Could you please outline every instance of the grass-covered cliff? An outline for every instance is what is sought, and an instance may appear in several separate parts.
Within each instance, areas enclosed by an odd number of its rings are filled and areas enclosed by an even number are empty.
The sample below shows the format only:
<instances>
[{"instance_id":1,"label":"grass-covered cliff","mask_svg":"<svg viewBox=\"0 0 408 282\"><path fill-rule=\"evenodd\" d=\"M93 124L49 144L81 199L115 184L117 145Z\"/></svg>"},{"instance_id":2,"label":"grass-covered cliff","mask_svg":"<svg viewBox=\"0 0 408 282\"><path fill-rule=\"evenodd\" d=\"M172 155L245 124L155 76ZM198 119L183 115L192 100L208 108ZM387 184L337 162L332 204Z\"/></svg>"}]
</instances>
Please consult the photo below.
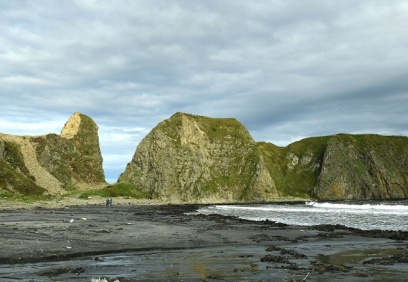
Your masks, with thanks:
<instances>
[{"instance_id":1,"label":"grass-covered cliff","mask_svg":"<svg viewBox=\"0 0 408 282\"><path fill-rule=\"evenodd\" d=\"M325 200L358 199L395 199L408 197L408 137L382 136L369 134L361 135L339 134L331 136L308 138L291 144L286 147L278 147L269 143L257 143L262 151L270 174L275 183L277 188L281 195L303 196Z\"/></svg>"},{"instance_id":2,"label":"grass-covered cliff","mask_svg":"<svg viewBox=\"0 0 408 282\"><path fill-rule=\"evenodd\" d=\"M125 172L120 176L118 181L132 183L138 190L148 193L150 197L172 202L228 202L261 201L278 197L275 186L266 168L262 154L257 145L243 125L235 119L227 119L211 118L181 113L177 113L170 118L158 124L140 143L132 160L127 166Z\"/></svg>"},{"instance_id":3,"label":"grass-covered cliff","mask_svg":"<svg viewBox=\"0 0 408 282\"><path fill-rule=\"evenodd\" d=\"M13 196L17 194L23 195L40 196L47 190L35 184L35 180L33 179L24 163L24 159L19 147L16 143L3 140L2 138L4 135L0 134L0 195Z\"/></svg>"},{"instance_id":4,"label":"grass-covered cliff","mask_svg":"<svg viewBox=\"0 0 408 282\"><path fill-rule=\"evenodd\" d=\"M106 186L102 164L102 158L99 146L98 128L94 121L86 115L75 113L65 125L60 135L50 134L39 136L19 136L0 134L0 195L7 197L17 197L21 196L36 197L41 197L45 195L61 195L72 189L79 189Z\"/></svg>"},{"instance_id":5,"label":"grass-covered cliff","mask_svg":"<svg viewBox=\"0 0 408 282\"><path fill-rule=\"evenodd\" d=\"M270 143L254 141L246 129L236 119L217 119L178 113L157 125L139 145L133 158L118 181L130 183L138 190L147 193L150 197L179 202L228 202L267 201L282 197L310 198L329 200L352 199L392 199L408 197L408 137L340 134L337 135L307 138L293 143L285 147L280 147Z\"/></svg>"},{"instance_id":6,"label":"grass-covered cliff","mask_svg":"<svg viewBox=\"0 0 408 282\"><path fill-rule=\"evenodd\" d=\"M393 199L408 198L408 137L393 136L337 134L330 136L306 138L283 147L264 142L255 142L245 127L234 118L212 118L182 113L177 113L160 123L140 142L132 159L118 179L118 183L106 187L99 144L98 127L90 117L75 112L59 134L49 134L41 136L15 136L0 133L0 196L28 195L34 197L61 195L73 189L85 189L84 198L94 195L111 196L119 195L140 198L152 198L173 203L218 203L261 202L292 198L309 198L325 200L360 199Z\"/></svg>"},{"instance_id":7,"label":"grass-covered cliff","mask_svg":"<svg viewBox=\"0 0 408 282\"><path fill-rule=\"evenodd\" d=\"M331 137L328 141L322 162L322 168L317 185L314 191L314 195L320 199L387 199L408 198L408 138L396 136L362 135L354 135L340 134Z\"/></svg>"},{"instance_id":8,"label":"grass-covered cliff","mask_svg":"<svg viewBox=\"0 0 408 282\"><path fill-rule=\"evenodd\" d=\"M329 137L316 137L304 139L284 147L279 147L271 143L259 142L258 145L263 154L267 168L276 185L276 187L281 195L286 196L302 197L307 198L313 195L314 188L317 184L320 173L324 153L326 149Z\"/></svg>"}]
</instances>

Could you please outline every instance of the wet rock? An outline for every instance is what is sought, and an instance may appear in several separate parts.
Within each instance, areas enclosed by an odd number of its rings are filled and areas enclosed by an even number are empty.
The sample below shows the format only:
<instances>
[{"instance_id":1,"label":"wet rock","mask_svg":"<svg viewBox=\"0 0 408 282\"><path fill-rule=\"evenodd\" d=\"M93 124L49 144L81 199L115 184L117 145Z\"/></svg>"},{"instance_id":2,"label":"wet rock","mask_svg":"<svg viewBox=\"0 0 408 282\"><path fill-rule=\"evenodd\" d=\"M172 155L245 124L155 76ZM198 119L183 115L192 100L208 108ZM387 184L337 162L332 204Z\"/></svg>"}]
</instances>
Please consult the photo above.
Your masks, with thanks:
<instances>
[{"instance_id":1,"label":"wet rock","mask_svg":"<svg viewBox=\"0 0 408 282\"><path fill-rule=\"evenodd\" d=\"M264 223L271 226L276 227L286 227L290 225L287 224L278 222L269 220L268 219L262 222Z\"/></svg>"},{"instance_id":2,"label":"wet rock","mask_svg":"<svg viewBox=\"0 0 408 282\"><path fill-rule=\"evenodd\" d=\"M92 277L91 282L130 282L137 281L132 279L122 277L110 278L105 277L101 277L99 278L93 278Z\"/></svg>"},{"instance_id":3,"label":"wet rock","mask_svg":"<svg viewBox=\"0 0 408 282\"><path fill-rule=\"evenodd\" d=\"M340 265L336 265L320 263L316 263L312 264L312 269L317 272L321 273L328 272L348 272L353 268L350 266Z\"/></svg>"},{"instance_id":4,"label":"wet rock","mask_svg":"<svg viewBox=\"0 0 408 282\"><path fill-rule=\"evenodd\" d=\"M52 277L57 276L63 274L69 273L73 273L78 275L81 273L85 272L85 269L81 267L76 267L78 268L58 268L45 271L40 274L42 276L47 276Z\"/></svg>"},{"instance_id":5,"label":"wet rock","mask_svg":"<svg viewBox=\"0 0 408 282\"><path fill-rule=\"evenodd\" d=\"M280 253L283 255L287 255L286 254L291 256L297 259L302 258L307 258L307 256L303 254L297 252L293 250L290 250L282 249Z\"/></svg>"},{"instance_id":6,"label":"wet rock","mask_svg":"<svg viewBox=\"0 0 408 282\"><path fill-rule=\"evenodd\" d=\"M242 254L240 255L239 256L239 257L244 258L250 258L255 256L251 254Z\"/></svg>"},{"instance_id":7,"label":"wet rock","mask_svg":"<svg viewBox=\"0 0 408 282\"><path fill-rule=\"evenodd\" d=\"M371 264L388 265L392 265L396 263L408 263L408 252L407 252L400 254L396 254L392 256L390 256L378 258L370 259L372 260L363 261L363 264Z\"/></svg>"},{"instance_id":8,"label":"wet rock","mask_svg":"<svg viewBox=\"0 0 408 282\"><path fill-rule=\"evenodd\" d=\"M282 249L283 248L279 247L273 245L271 246L270 246L265 250L270 252L275 251L281 251Z\"/></svg>"},{"instance_id":9,"label":"wet rock","mask_svg":"<svg viewBox=\"0 0 408 282\"><path fill-rule=\"evenodd\" d=\"M97 261L105 261L103 259L99 257L95 257L94 260Z\"/></svg>"},{"instance_id":10,"label":"wet rock","mask_svg":"<svg viewBox=\"0 0 408 282\"><path fill-rule=\"evenodd\" d=\"M251 236L250 239L251 239L255 242L260 243L264 241L291 241L290 239L284 236L272 236L265 234L256 234L258 235Z\"/></svg>"},{"instance_id":11,"label":"wet rock","mask_svg":"<svg viewBox=\"0 0 408 282\"><path fill-rule=\"evenodd\" d=\"M288 264L290 263L288 259L288 258L281 256L276 256L268 254L266 255L260 259L262 263L263 262L267 262L282 263Z\"/></svg>"},{"instance_id":12,"label":"wet rock","mask_svg":"<svg viewBox=\"0 0 408 282\"><path fill-rule=\"evenodd\" d=\"M369 274L367 272L361 271L359 271L355 273L355 276L360 277L369 277Z\"/></svg>"},{"instance_id":13,"label":"wet rock","mask_svg":"<svg viewBox=\"0 0 408 282\"><path fill-rule=\"evenodd\" d=\"M324 225L319 225L311 227L312 228L319 231L330 232L334 232L339 230L343 232L337 234L342 235L352 234L372 238L386 238L390 239L403 241L404 240L408 240L408 231L404 231L382 230L361 230L356 228L348 227L338 224L334 225L322 224Z\"/></svg>"},{"instance_id":14,"label":"wet rock","mask_svg":"<svg viewBox=\"0 0 408 282\"><path fill-rule=\"evenodd\" d=\"M321 233L317 234L316 238L317 237L320 238L343 238L344 236L344 234L335 232L331 232L327 233Z\"/></svg>"},{"instance_id":15,"label":"wet rock","mask_svg":"<svg viewBox=\"0 0 408 282\"><path fill-rule=\"evenodd\" d=\"M271 245L273 246L269 246L266 250L267 251L273 252L274 251L279 251L281 255L288 255L297 259L302 258L307 258L307 256L303 254L297 252L293 250L287 250L287 249L275 246Z\"/></svg>"}]
</instances>

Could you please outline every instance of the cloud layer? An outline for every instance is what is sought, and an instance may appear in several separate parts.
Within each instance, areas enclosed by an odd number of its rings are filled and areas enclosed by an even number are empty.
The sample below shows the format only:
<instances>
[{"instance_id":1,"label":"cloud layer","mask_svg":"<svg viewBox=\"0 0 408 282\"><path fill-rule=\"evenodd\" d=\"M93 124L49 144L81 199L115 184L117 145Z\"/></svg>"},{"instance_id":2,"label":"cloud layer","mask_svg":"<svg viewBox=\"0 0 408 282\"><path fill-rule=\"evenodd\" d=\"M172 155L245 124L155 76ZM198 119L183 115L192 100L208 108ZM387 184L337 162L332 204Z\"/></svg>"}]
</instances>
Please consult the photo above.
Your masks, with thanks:
<instances>
[{"instance_id":1,"label":"cloud layer","mask_svg":"<svg viewBox=\"0 0 408 282\"><path fill-rule=\"evenodd\" d=\"M72 113L80 112L91 116L100 127L100 139L108 182L114 182L130 160L140 140L158 123L178 111L214 117L235 117L245 125L256 140L283 145L305 137L340 133L374 133L390 135L408 135L408 66L408 38L405 33L408 22L408 3L404 1L224 1L139 1L54 1L1 1L0 20L0 96L2 107L0 114L0 132L22 135L30 135L59 132Z\"/></svg>"}]
</instances>

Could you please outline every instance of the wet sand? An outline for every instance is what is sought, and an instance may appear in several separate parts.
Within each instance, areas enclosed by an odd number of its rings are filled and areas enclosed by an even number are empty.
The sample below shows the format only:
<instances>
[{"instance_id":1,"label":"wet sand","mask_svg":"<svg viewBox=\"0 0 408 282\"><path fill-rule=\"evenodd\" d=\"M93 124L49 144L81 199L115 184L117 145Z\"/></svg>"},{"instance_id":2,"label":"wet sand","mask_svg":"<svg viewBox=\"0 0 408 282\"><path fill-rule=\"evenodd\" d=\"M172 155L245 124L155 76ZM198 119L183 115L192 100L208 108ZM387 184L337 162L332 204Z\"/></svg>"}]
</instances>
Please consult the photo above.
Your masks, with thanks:
<instances>
[{"instance_id":1,"label":"wet sand","mask_svg":"<svg viewBox=\"0 0 408 282\"><path fill-rule=\"evenodd\" d=\"M363 231L339 226L323 226L311 227L289 226L272 222L255 222L214 215L193 215L199 205L156 205L152 203L134 203L114 199L113 207L106 207L100 202L86 202L79 206L71 205L31 205L29 209L15 206L4 207L0 212L0 281L206 281L405 281L408 276L408 232Z\"/></svg>"}]
</instances>

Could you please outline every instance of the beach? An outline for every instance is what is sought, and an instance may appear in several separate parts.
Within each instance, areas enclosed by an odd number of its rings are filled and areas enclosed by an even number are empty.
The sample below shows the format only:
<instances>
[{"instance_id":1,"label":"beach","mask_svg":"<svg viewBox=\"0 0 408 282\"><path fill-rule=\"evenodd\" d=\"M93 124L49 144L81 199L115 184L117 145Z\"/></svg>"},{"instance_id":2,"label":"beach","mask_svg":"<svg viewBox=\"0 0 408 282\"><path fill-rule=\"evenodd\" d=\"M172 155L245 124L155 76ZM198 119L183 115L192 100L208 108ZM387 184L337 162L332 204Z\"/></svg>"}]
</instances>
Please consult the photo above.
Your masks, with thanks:
<instances>
[{"instance_id":1,"label":"beach","mask_svg":"<svg viewBox=\"0 0 408 282\"><path fill-rule=\"evenodd\" d=\"M169 205L147 200L138 202L127 199L114 198L112 207L106 207L103 199L84 200L77 202L68 200L31 204L9 204L2 202L0 213L0 281L218 281L406 281L408 274L408 233L399 231L366 231L335 225L323 225L311 227L288 225L267 221L249 221L227 216L193 214L202 205Z\"/></svg>"}]
</instances>

